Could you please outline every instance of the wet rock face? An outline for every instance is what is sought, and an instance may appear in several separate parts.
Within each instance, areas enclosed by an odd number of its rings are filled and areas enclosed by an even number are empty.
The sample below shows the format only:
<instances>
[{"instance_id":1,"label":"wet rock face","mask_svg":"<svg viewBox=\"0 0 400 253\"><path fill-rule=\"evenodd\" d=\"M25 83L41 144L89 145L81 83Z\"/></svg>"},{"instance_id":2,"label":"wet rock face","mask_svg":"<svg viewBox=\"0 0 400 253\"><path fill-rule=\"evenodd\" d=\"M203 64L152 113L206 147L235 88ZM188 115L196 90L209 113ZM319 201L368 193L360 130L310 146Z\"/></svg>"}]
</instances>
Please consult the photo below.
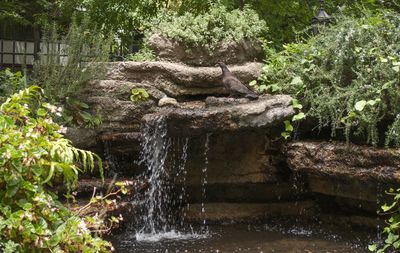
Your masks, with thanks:
<instances>
[{"instance_id":1,"label":"wet rock face","mask_svg":"<svg viewBox=\"0 0 400 253\"><path fill-rule=\"evenodd\" d=\"M377 210L377 202L381 201L388 197L383 192L392 186L399 185L400 181L400 150L396 149L384 149L365 146L360 146L337 142L294 142L286 146L287 163L291 170L300 173L305 174L309 190L313 192L336 197L374 203L375 210Z\"/></svg>"},{"instance_id":2,"label":"wet rock face","mask_svg":"<svg viewBox=\"0 0 400 253\"><path fill-rule=\"evenodd\" d=\"M326 176L334 177L338 179L344 179L366 181L372 181L386 183L400 183L400 149L390 149L376 148L368 146L361 146L337 142L294 142L287 145L287 160L290 167L293 171L303 172L310 175L323 177Z\"/></svg>"},{"instance_id":3,"label":"wet rock face","mask_svg":"<svg viewBox=\"0 0 400 253\"><path fill-rule=\"evenodd\" d=\"M154 50L160 59L169 61L182 62L186 64L197 66L212 66L221 61L225 62L227 64L235 63L236 64L253 61L258 61L262 60L263 52L260 41L244 40L222 45L217 49L212 52L204 48L198 47L189 48L178 42L161 36L157 34L155 34L150 37L149 42L150 48Z\"/></svg>"}]
</instances>

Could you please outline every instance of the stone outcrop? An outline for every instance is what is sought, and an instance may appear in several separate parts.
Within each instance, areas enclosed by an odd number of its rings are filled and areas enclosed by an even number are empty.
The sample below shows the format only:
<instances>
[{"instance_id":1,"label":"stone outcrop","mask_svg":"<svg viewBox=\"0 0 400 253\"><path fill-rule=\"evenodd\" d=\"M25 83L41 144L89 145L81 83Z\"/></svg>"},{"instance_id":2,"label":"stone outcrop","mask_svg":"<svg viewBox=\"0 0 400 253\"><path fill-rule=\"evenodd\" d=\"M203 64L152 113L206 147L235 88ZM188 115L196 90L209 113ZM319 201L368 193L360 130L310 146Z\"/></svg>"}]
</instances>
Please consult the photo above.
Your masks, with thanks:
<instances>
[{"instance_id":1,"label":"stone outcrop","mask_svg":"<svg viewBox=\"0 0 400 253\"><path fill-rule=\"evenodd\" d=\"M95 130L98 132L139 132L142 122L142 117L146 114L154 113L160 109L157 105L162 100L165 100L166 96L179 100L194 100L210 94L224 95L226 93L221 83L221 71L219 67L203 67L199 68L191 67L182 64L165 62L121 62L109 64L110 70L106 80L93 83L86 88L82 93L84 98L91 106L94 110L98 110L102 113L103 123L100 127ZM231 66L231 71L245 83L257 78L261 71L261 63L250 63L243 65ZM135 88L143 88L149 93L150 97L149 101L137 103L130 101L131 90Z\"/></svg>"},{"instance_id":2,"label":"stone outcrop","mask_svg":"<svg viewBox=\"0 0 400 253\"><path fill-rule=\"evenodd\" d=\"M327 176L342 179L366 181L372 181L386 183L400 183L400 149L375 148L368 146L362 146L337 142L294 142L287 145L287 159L289 167L295 171L303 172L309 175L324 177Z\"/></svg>"},{"instance_id":3,"label":"stone outcrop","mask_svg":"<svg viewBox=\"0 0 400 253\"><path fill-rule=\"evenodd\" d=\"M201 154L192 147L204 145L204 136L208 133L214 132L211 150L216 150L220 159L211 156L217 167L213 168L209 178L216 184L231 184L262 183L268 181L274 181L278 174L276 165L281 159L276 151L270 154L266 148L269 139L279 135L283 120L291 116L294 112L290 105L292 99L288 96L262 96L257 100L225 98L216 96L225 96L226 92L221 83L222 72L219 67L193 67L181 63L163 62L120 62L109 64L109 73L105 79L88 85L82 96L94 111L98 110L102 115L102 123L99 127L85 131L84 129L69 129L67 135L78 147L92 150L105 157L107 167L114 173L118 173L128 177L141 173L144 169L135 162L140 156L143 125L159 115L164 115L168 121L168 135L174 138L186 136L191 138L188 156L192 156L187 166L194 179L203 162ZM241 65L230 65L230 69L244 84L256 79L261 72L262 63L245 63ZM142 102L134 102L130 100L131 90L136 88L144 88L149 94L149 100ZM230 147L230 152L225 151L225 147ZM225 135L223 131L231 132ZM227 159L233 162L226 163ZM238 148L232 148L234 144Z\"/></svg>"},{"instance_id":4,"label":"stone outcrop","mask_svg":"<svg viewBox=\"0 0 400 253\"><path fill-rule=\"evenodd\" d=\"M182 103L178 108L171 108L163 110L159 110L156 114L147 114L144 118L145 121L150 122L156 118L155 116L161 115L166 118L169 135L179 134L180 136L219 131L234 131L248 129L255 129L259 130L274 126L279 126L286 119L293 115L294 111L291 105L292 98L290 96L282 95L273 96L269 95L260 96L258 100L223 98L207 98L205 103L199 101L195 102Z\"/></svg>"},{"instance_id":5,"label":"stone outcrop","mask_svg":"<svg viewBox=\"0 0 400 253\"><path fill-rule=\"evenodd\" d=\"M335 197L338 205L349 209L361 208L374 214L379 207L379 203L389 201L389 197L383 193L391 187L398 188L400 181L400 150L379 148L349 144L338 142L294 142L286 145L286 152L288 167L295 172L305 175L306 184L311 192Z\"/></svg>"},{"instance_id":6,"label":"stone outcrop","mask_svg":"<svg viewBox=\"0 0 400 253\"><path fill-rule=\"evenodd\" d=\"M110 64L110 70L107 79L109 81L104 81L91 87L91 90L96 87L113 91L118 91L125 86L131 87L132 84L141 85L149 90L156 98L160 99L160 95L154 93L154 89L156 89L169 96L175 98L198 95L223 95L227 94L221 82L221 77L222 73L219 67L195 67L186 65L181 63L165 62L121 62ZM233 74L239 78L245 84L257 78L261 73L262 63L252 62L239 65L233 65L229 67Z\"/></svg>"},{"instance_id":7,"label":"stone outcrop","mask_svg":"<svg viewBox=\"0 0 400 253\"><path fill-rule=\"evenodd\" d=\"M190 47L190 48L175 40L166 38L157 34L153 34L149 39L149 46L156 54L160 59L165 60L185 63L190 65L201 66L212 66L221 60L227 64L235 63L235 64L261 60L263 56L263 50L259 41L249 40L242 40L238 42L232 42L228 44L224 44L211 52L210 50L200 47Z\"/></svg>"}]
</instances>

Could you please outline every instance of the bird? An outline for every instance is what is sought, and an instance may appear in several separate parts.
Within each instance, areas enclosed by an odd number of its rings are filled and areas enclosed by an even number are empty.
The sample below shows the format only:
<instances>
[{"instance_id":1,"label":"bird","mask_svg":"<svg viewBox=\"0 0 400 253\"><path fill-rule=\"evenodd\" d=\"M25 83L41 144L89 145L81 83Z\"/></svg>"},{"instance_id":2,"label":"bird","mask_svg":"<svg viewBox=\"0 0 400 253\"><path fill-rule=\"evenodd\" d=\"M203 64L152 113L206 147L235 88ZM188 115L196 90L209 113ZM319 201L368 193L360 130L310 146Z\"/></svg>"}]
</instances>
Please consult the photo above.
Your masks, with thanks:
<instances>
[{"instance_id":1,"label":"bird","mask_svg":"<svg viewBox=\"0 0 400 253\"><path fill-rule=\"evenodd\" d=\"M223 62L217 62L220 67L222 71L222 82L225 87L229 92L231 97L243 97L251 99L258 99L258 94L246 87L239 79L234 76Z\"/></svg>"}]
</instances>

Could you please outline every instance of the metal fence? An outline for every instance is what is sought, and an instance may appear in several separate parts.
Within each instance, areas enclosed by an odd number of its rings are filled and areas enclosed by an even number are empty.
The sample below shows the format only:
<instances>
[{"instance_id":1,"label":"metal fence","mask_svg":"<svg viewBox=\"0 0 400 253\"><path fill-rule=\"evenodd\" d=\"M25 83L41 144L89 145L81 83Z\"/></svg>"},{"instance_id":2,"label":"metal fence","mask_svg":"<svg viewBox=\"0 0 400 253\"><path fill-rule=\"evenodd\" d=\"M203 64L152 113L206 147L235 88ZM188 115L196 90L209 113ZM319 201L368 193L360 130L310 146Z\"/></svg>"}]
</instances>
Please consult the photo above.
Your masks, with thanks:
<instances>
[{"instance_id":1,"label":"metal fence","mask_svg":"<svg viewBox=\"0 0 400 253\"><path fill-rule=\"evenodd\" d=\"M62 64L62 63L67 61L68 56L62 52L66 52L66 45L59 43L39 43L38 50L35 50L35 43L32 41L22 41L14 40L0 39L0 69L9 68L13 70L19 70L25 68L31 69L33 66L35 60L39 60L45 62L49 60L49 57L56 55L57 62Z\"/></svg>"}]
</instances>

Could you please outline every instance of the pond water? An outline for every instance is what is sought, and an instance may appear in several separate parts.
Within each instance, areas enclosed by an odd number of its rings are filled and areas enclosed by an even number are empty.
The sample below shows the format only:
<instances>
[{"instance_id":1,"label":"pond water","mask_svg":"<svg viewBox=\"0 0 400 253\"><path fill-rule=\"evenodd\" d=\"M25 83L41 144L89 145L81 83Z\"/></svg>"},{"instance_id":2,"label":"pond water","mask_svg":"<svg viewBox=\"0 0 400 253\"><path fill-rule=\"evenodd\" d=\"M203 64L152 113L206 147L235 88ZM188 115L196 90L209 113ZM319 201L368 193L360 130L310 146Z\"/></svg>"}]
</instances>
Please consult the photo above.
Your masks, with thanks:
<instances>
[{"instance_id":1,"label":"pond water","mask_svg":"<svg viewBox=\"0 0 400 253\"><path fill-rule=\"evenodd\" d=\"M169 253L175 252L186 253L234 253L238 252L259 253L267 253L271 252L284 253L332 253L336 252L341 253L364 253L368 252L367 247L374 237L373 233L361 232L343 232L319 228L312 228L304 226L294 226L254 225L219 225L209 227L208 232L200 234L196 233L183 234L175 232L170 232L167 234L137 237L135 233L127 233L113 237L113 241L116 252L125 253L152 253L156 252Z\"/></svg>"}]
</instances>

